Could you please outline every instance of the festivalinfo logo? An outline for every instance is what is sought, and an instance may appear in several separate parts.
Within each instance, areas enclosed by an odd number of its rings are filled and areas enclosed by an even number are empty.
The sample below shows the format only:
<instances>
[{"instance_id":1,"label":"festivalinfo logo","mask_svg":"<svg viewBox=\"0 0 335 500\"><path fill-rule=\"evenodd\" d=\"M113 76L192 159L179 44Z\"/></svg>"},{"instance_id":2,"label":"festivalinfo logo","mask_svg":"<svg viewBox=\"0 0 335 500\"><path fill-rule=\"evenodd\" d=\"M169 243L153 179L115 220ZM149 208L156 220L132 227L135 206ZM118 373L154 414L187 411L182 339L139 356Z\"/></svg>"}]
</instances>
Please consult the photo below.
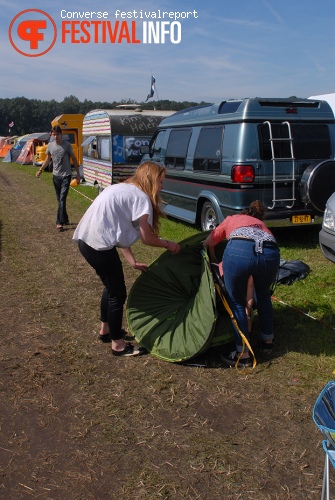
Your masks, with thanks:
<instances>
[{"instance_id":1,"label":"festivalinfo logo","mask_svg":"<svg viewBox=\"0 0 335 500\"><path fill-rule=\"evenodd\" d=\"M44 55L51 50L58 37L62 44L120 44L124 43L131 44L162 44L166 43L179 44L182 40L182 21L199 18L197 11L164 11L159 9L155 11L134 10L130 11L115 10L112 16L113 20L109 20L109 12L103 11L69 11L62 9L59 14L58 26L60 22L60 29L58 34L55 20L47 12L37 9L28 9L18 13L10 23L8 34L11 44L16 51L27 57L36 57Z\"/></svg>"},{"instance_id":2,"label":"festivalinfo logo","mask_svg":"<svg viewBox=\"0 0 335 500\"><path fill-rule=\"evenodd\" d=\"M28 9L18 13L11 22L9 27L8 34L10 42L14 49L22 55L29 57L36 57L44 55L52 48L56 41L57 37L57 31L56 24L50 15L41 10L33 9Z\"/></svg>"}]
</instances>

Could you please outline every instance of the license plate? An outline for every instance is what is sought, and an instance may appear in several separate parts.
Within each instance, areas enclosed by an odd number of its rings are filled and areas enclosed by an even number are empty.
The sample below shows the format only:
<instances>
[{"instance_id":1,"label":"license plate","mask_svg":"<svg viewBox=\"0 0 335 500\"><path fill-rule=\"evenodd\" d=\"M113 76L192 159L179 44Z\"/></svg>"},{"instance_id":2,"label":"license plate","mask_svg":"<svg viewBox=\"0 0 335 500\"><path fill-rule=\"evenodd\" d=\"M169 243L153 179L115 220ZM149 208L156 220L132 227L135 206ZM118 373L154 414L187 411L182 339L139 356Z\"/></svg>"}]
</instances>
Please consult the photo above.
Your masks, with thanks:
<instances>
[{"instance_id":1,"label":"license plate","mask_svg":"<svg viewBox=\"0 0 335 500\"><path fill-rule=\"evenodd\" d=\"M295 224L302 224L311 223L311 215L294 215L296 216L292 216L292 223Z\"/></svg>"}]
</instances>

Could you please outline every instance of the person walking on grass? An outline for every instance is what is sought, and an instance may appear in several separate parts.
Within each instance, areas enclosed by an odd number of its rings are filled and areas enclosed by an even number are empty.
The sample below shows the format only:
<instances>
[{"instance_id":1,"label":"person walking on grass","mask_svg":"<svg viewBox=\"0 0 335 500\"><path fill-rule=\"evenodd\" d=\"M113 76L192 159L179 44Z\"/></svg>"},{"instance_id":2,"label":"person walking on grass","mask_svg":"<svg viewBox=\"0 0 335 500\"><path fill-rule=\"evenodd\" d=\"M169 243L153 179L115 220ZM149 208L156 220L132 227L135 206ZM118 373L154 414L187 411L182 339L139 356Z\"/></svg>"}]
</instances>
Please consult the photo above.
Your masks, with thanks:
<instances>
[{"instance_id":1,"label":"person walking on grass","mask_svg":"<svg viewBox=\"0 0 335 500\"><path fill-rule=\"evenodd\" d=\"M58 204L58 208L56 222L56 226L58 230L63 230L64 225L70 224L66 208L66 201L70 185L72 174L70 159L71 158L77 173L76 178L78 183L80 183L80 175L78 162L70 143L62 139L62 130L58 124L52 128L51 135L52 139L49 143L46 151L47 156L39 170L37 171L36 176L39 177L43 171L49 164L52 159L53 166L53 180Z\"/></svg>"},{"instance_id":2,"label":"person walking on grass","mask_svg":"<svg viewBox=\"0 0 335 500\"><path fill-rule=\"evenodd\" d=\"M130 247L139 239L146 245L168 249L173 254L180 252L180 246L176 242L165 240L159 238L159 218L165 216L160 207L161 200L159 195L165 174L165 168L154 162L148 161L139 166L134 175L122 183L111 185L104 189L93 202L80 221L75 231L73 239L78 242L79 250L86 260L96 272L105 287L101 296L100 315L101 325L99 335L99 339L103 341L111 341L112 354L116 356L134 356L143 353L140 348L124 341L122 328L123 310L126 297L126 289L122 264L117 249L120 249L128 263L135 269L143 272L147 271L147 264L137 261Z\"/></svg>"},{"instance_id":3,"label":"person walking on grass","mask_svg":"<svg viewBox=\"0 0 335 500\"><path fill-rule=\"evenodd\" d=\"M263 354L268 354L272 353L274 336L273 327L273 312L271 298L271 286L276 278L280 261L280 252L274 236L263 221L265 209L261 202L255 201L239 214L227 217L220 225L216 227L206 239L203 244L213 253L214 246L224 239L229 239L223 255L222 262L225 286L228 294L228 302L241 331L249 341L248 320L246 310L246 295L249 278L253 278L254 287L261 334L261 342ZM249 367L253 364L248 350L243 350L242 337L234 327L236 350L231 352L228 356L222 356L223 362L234 367L238 361L240 367Z\"/></svg>"}]
</instances>

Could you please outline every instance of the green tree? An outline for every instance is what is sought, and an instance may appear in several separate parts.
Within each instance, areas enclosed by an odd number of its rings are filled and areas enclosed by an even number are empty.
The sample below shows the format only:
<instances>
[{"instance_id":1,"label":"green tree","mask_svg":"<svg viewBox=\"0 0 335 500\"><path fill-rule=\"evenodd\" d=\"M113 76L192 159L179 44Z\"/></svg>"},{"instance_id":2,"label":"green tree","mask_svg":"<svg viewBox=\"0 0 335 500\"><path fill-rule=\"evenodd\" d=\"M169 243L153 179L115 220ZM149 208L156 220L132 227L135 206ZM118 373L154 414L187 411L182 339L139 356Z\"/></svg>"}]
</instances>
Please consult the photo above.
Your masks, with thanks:
<instances>
[{"instance_id":1,"label":"green tree","mask_svg":"<svg viewBox=\"0 0 335 500\"><path fill-rule=\"evenodd\" d=\"M45 100L29 99L22 97L0 99L0 136L15 135L22 135L35 132L46 132L50 131L51 121L57 116L64 113L80 113L85 114L94 109L112 109L116 108L118 104L131 104L135 103L135 99L129 98L123 99L119 102L93 101L85 99L82 103L76 96L71 95L65 97L62 102L58 102L53 99L49 101ZM177 111L189 107L197 105L199 103L185 101L181 102L165 100L140 103L143 109L154 110L172 110ZM14 125L9 134L9 125L13 120Z\"/></svg>"}]
</instances>

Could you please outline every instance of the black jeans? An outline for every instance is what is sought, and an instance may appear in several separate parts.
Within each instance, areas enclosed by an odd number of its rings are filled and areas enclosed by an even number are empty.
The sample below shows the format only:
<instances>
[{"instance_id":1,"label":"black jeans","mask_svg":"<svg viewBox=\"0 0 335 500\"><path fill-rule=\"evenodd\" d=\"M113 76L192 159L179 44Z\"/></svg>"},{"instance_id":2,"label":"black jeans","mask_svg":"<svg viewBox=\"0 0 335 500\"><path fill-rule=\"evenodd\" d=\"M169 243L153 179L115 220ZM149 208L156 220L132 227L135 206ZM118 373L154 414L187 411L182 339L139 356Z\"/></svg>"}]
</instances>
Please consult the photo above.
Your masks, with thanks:
<instances>
[{"instance_id":1,"label":"black jeans","mask_svg":"<svg viewBox=\"0 0 335 500\"><path fill-rule=\"evenodd\" d=\"M101 309L100 320L104 322L108 322L110 333L111 340L118 340L123 337L121 333L123 314L123 308L127 295L122 264L118 252L115 247L109 250L97 251L79 239L78 245L81 253L86 260L97 273L105 287L102 294L101 301Z\"/></svg>"},{"instance_id":2,"label":"black jeans","mask_svg":"<svg viewBox=\"0 0 335 500\"><path fill-rule=\"evenodd\" d=\"M56 223L58 225L63 225L68 223L69 221L68 215L66 209L66 200L68 193L71 180L71 175L63 177L53 175L53 181L56 193L58 203L58 207Z\"/></svg>"}]
</instances>

